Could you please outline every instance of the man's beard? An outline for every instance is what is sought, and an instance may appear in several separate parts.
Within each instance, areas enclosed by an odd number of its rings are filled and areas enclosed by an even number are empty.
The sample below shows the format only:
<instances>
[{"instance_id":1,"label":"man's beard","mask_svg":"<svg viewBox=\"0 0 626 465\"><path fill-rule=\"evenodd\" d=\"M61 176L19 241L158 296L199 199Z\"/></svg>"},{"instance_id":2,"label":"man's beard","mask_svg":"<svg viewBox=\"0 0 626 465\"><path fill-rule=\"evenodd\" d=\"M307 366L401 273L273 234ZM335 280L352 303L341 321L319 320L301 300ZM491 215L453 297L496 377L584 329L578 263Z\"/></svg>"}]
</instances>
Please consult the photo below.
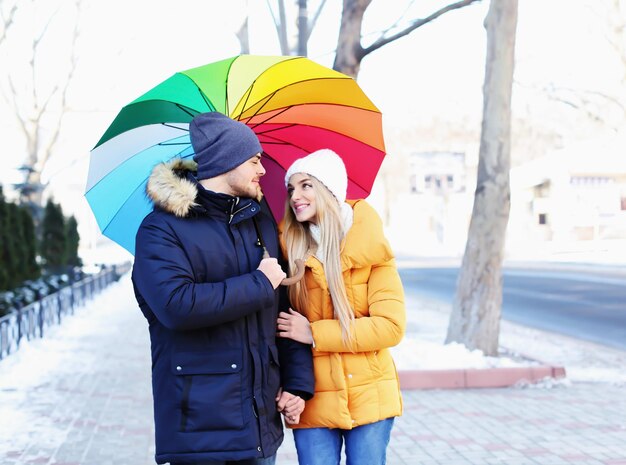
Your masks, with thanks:
<instances>
[{"instance_id":1,"label":"man's beard","mask_svg":"<svg viewBox=\"0 0 626 465\"><path fill-rule=\"evenodd\" d=\"M236 186L233 190L234 195L238 197L250 198L254 199L259 203L263 197L263 193L259 184L255 187L249 185L245 187Z\"/></svg>"}]
</instances>

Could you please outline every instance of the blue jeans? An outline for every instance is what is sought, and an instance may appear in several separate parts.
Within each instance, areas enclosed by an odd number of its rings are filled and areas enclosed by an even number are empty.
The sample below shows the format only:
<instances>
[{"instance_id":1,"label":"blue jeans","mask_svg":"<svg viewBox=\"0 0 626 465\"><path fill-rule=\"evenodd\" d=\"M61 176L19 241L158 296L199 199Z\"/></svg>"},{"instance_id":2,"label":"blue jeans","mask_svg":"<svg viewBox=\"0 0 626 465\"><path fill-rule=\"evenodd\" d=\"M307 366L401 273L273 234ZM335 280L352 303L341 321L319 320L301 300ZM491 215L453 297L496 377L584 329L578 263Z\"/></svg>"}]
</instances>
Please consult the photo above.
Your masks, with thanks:
<instances>
[{"instance_id":1,"label":"blue jeans","mask_svg":"<svg viewBox=\"0 0 626 465\"><path fill-rule=\"evenodd\" d=\"M345 442L346 465L386 465L386 449L390 439L391 430L393 426L394 418L390 418L370 424L363 425L350 430L319 428L306 428L293 430L299 465L340 465L342 443Z\"/></svg>"},{"instance_id":2,"label":"blue jeans","mask_svg":"<svg viewBox=\"0 0 626 465\"><path fill-rule=\"evenodd\" d=\"M265 458L260 458L243 460L239 461L215 461L203 462L195 464L179 463L170 463L170 465L274 465L276 460L276 455Z\"/></svg>"}]
</instances>

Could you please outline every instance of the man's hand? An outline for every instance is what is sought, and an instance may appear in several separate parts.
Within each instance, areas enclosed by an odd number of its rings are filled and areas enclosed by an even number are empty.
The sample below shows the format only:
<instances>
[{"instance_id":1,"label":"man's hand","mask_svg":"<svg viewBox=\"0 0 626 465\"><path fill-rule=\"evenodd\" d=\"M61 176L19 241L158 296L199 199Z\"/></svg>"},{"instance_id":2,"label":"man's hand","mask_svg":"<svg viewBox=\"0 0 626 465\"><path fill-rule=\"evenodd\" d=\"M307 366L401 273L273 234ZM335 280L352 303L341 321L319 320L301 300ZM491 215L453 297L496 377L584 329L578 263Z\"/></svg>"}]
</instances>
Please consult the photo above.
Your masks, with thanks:
<instances>
[{"instance_id":1,"label":"man's hand","mask_svg":"<svg viewBox=\"0 0 626 465\"><path fill-rule=\"evenodd\" d=\"M285 338L289 338L305 344L310 344L314 343L310 324L306 317L290 308L288 313L284 312L280 312L277 322L278 336Z\"/></svg>"},{"instance_id":2,"label":"man's hand","mask_svg":"<svg viewBox=\"0 0 626 465\"><path fill-rule=\"evenodd\" d=\"M257 269L264 273L271 283L275 290L280 284L282 280L286 278L286 273L282 269L278 263L277 258L265 258L261 260L261 261Z\"/></svg>"},{"instance_id":3,"label":"man's hand","mask_svg":"<svg viewBox=\"0 0 626 465\"><path fill-rule=\"evenodd\" d=\"M279 388L279 391L276 397L277 406L277 410L284 415L286 422L290 424L298 424L299 422L300 414L304 411L305 403L303 399Z\"/></svg>"}]
</instances>

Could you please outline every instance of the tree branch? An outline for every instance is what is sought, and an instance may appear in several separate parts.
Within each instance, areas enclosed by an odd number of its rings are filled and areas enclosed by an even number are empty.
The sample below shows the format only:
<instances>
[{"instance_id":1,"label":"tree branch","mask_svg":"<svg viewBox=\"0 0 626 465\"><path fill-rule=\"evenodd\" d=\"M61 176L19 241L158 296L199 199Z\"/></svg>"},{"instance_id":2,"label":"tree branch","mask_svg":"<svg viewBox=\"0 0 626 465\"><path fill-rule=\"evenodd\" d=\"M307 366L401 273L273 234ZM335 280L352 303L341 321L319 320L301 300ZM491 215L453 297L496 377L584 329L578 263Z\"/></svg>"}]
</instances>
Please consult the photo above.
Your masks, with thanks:
<instances>
[{"instance_id":1,"label":"tree branch","mask_svg":"<svg viewBox=\"0 0 626 465\"><path fill-rule=\"evenodd\" d=\"M308 26L307 31L307 35L306 39L308 43L309 38L310 40L311 33L317 22L323 8L326 2L326 0L322 0L313 18Z\"/></svg>"},{"instance_id":2,"label":"tree branch","mask_svg":"<svg viewBox=\"0 0 626 465\"><path fill-rule=\"evenodd\" d=\"M8 77L8 81L11 92L11 97L10 103L12 104L16 118L17 119L24 134L28 138L29 136L28 129L26 123L26 117L22 116L19 108L19 104L17 100L17 92L11 76L10 74ZM5 99L10 100L6 97L5 95Z\"/></svg>"},{"instance_id":3,"label":"tree branch","mask_svg":"<svg viewBox=\"0 0 626 465\"><path fill-rule=\"evenodd\" d=\"M379 38L374 41L374 42L378 42L380 40L384 39L389 32L397 27L405 16L407 12L415 2L415 0L412 0L406 7L404 11L403 12L393 24L384 30L380 33Z\"/></svg>"},{"instance_id":4,"label":"tree branch","mask_svg":"<svg viewBox=\"0 0 626 465\"><path fill-rule=\"evenodd\" d=\"M387 44L405 36L422 26L436 19L446 13L450 11L462 8L482 0L461 0L463 1L456 2L438 10L427 17L422 19L418 19L412 22L410 26L399 32L388 37L382 37L366 48L362 49L361 58L369 54Z\"/></svg>"},{"instance_id":5,"label":"tree branch","mask_svg":"<svg viewBox=\"0 0 626 465\"><path fill-rule=\"evenodd\" d=\"M270 2L270 0L266 0L266 3L272 17L273 23L274 23L277 35L280 39L280 34L281 34L280 30L280 26L277 19Z\"/></svg>"},{"instance_id":6,"label":"tree branch","mask_svg":"<svg viewBox=\"0 0 626 465\"><path fill-rule=\"evenodd\" d=\"M13 23L14 17L17 10L17 1L9 11L6 17L4 13L0 8L0 17L2 21L3 28L0 32L0 46L6 38L8 29L10 28Z\"/></svg>"},{"instance_id":7,"label":"tree branch","mask_svg":"<svg viewBox=\"0 0 626 465\"><path fill-rule=\"evenodd\" d=\"M53 133L51 137L43 150L42 156L39 162L41 170L42 172L52 152L52 151L58 140L63 120L68 108L67 105L67 96L68 90L73 79L77 64L76 44L80 35L79 25L80 21L77 18L72 35L70 66L67 77L64 82L61 94L61 103L60 101L61 110ZM77 9L77 16L81 16L82 0L76 0L75 4Z\"/></svg>"},{"instance_id":8,"label":"tree branch","mask_svg":"<svg viewBox=\"0 0 626 465\"><path fill-rule=\"evenodd\" d=\"M284 4L284 0L278 0L279 16L278 21L272 8L269 0L265 0L272 16L277 33L282 55L290 55L290 51L288 42L287 38L286 25L286 17Z\"/></svg>"},{"instance_id":9,"label":"tree branch","mask_svg":"<svg viewBox=\"0 0 626 465\"><path fill-rule=\"evenodd\" d=\"M559 102L571 107L579 111L581 111L592 120L601 123L614 129L607 121L598 114L590 110L587 104L588 102L583 101L582 103L578 103L560 96L552 95L548 97L557 102Z\"/></svg>"}]
</instances>

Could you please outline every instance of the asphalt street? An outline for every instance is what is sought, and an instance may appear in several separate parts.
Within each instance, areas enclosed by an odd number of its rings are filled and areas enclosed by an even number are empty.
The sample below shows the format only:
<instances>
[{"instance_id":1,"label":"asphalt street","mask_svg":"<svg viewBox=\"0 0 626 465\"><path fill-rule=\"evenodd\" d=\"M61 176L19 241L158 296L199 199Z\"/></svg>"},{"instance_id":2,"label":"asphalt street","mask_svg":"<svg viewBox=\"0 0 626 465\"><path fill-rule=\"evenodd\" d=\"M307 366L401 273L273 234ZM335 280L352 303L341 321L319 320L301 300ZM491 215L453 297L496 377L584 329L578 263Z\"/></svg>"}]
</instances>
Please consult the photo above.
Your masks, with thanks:
<instances>
[{"instance_id":1,"label":"asphalt street","mask_svg":"<svg viewBox=\"0 0 626 465\"><path fill-rule=\"evenodd\" d=\"M503 278L503 299L502 314L504 319L531 327L555 332L620 349L626 349L626 278L623 274L591 269L587 270L505 268ZM407 296L424 296L447 302L453 302L459 268L449 267L410 267L399 269Z\"/></svg>"}]
</instances>

